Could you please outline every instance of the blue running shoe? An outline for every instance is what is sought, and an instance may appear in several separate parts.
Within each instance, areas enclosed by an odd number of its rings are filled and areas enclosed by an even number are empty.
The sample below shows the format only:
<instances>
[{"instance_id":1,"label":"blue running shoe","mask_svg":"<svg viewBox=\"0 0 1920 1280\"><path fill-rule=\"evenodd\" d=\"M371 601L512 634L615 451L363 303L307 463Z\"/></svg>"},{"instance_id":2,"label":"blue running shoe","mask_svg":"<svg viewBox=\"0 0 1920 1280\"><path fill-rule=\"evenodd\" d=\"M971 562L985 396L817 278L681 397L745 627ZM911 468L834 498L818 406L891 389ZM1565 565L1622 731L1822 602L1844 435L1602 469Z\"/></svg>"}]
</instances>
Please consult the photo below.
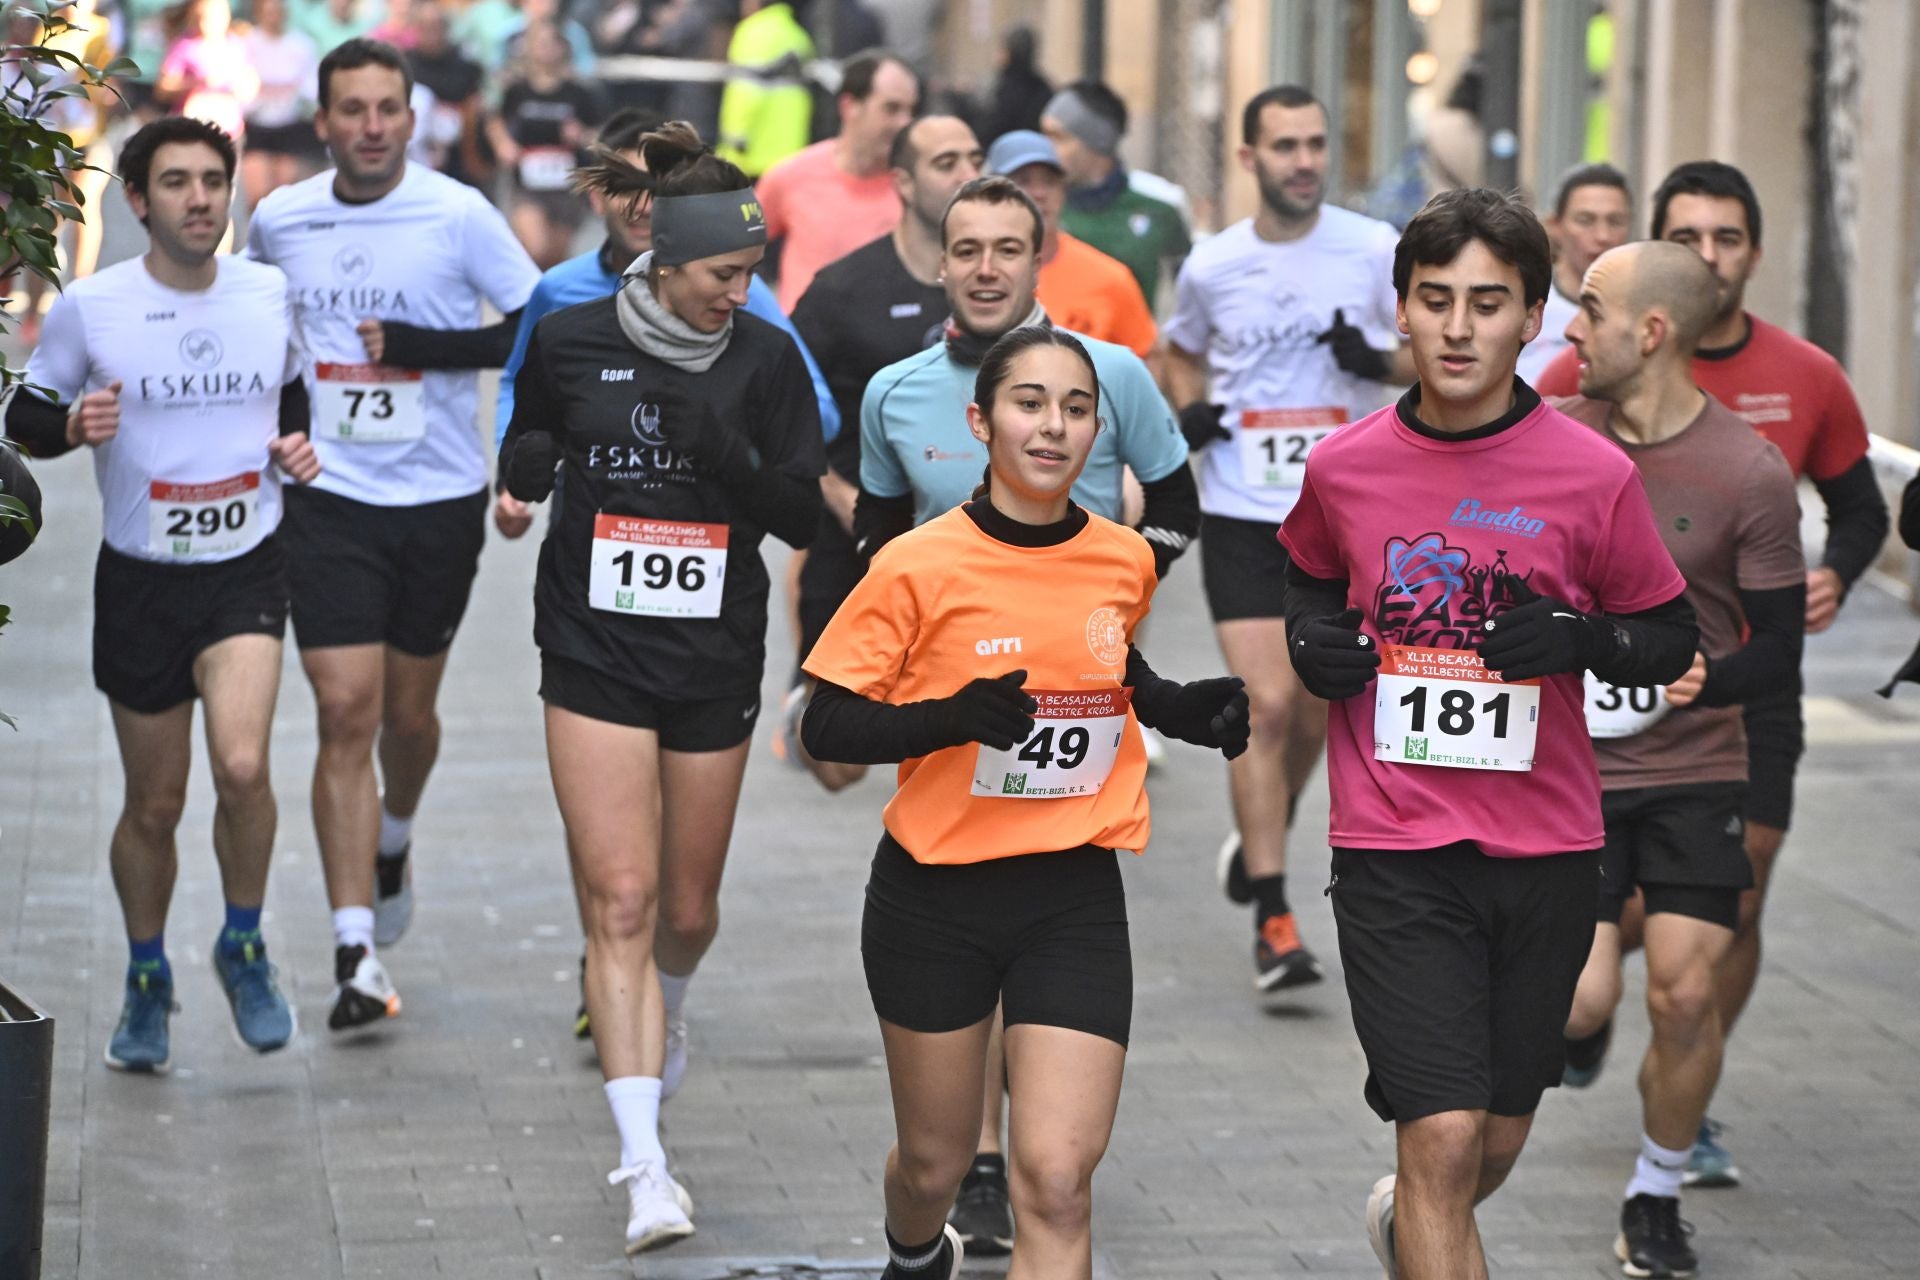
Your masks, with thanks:
<instances>
[{"instance_id":1,"label":"blue running shoe","mask_svg":"<svg viewBox=\"0 0 1920 1280\"><path fill-rule=\"evenodd\" d=\"M274 967L267 961L264 943L256 939L233 947L218 937L212 949L213 967L230 1004L238 1036L245 1045L261 1055L283 1048L292 1038L295 1028L293 1012L276 984Z\"/></svg>"},{"instance_id":2,"label":"blue running shoe","mask_svg":"<svg viewBox=\"0 0 1920 1280\"><path fill-rule=\"evenodd\" d=\"M1716 1141L1724 1129L1721 1124L1708 1119L1703 1121L1691 1153L1688 1166L1683 1176L1683 1186L1711 1189L1736 1187L1740 1185L1740 1172L1731 1155Z\"/></svg>"},{"instance_id":3,"label":"blue running shoe","mask_svg":"<svg viewBox=\"0 0 1920 1280\"><path fill-rule=\"evenodd\" d=\"M157 974L129 972L127 980L125 999L119 1023L104 1053L104 1060L109 1067L120 1071L149 1074L166 1074L170 1068L169 1018L176 1009L171 981Z\"/></svg>"}]
</instances>

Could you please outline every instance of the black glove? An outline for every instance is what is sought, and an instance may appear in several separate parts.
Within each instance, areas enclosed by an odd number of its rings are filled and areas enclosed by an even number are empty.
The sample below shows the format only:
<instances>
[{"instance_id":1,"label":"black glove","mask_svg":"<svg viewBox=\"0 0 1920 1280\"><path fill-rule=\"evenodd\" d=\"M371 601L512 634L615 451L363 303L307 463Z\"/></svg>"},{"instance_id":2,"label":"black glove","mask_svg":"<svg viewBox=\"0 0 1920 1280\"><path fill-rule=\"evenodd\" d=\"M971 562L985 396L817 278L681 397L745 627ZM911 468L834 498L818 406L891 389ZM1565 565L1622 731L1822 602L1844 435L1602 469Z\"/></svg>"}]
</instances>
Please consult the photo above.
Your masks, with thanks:
<instances>
[{"instance_id":1,"label":"black glove","mask_svg":"<svg viewBox=\"0 0 1920 1280\"><path fill-rule=\"evenodd\" d=\"M1342 308L1335 310L1331 327L1317 337L1316 342L1329 344L1334 359L1338 367L1355 377L1384 382L1392 368L1388 354L1372 348L1362 330L1345 322Z\"/></svg>"},{"instance_id":2,"label":"black glove","mask_svg":"<svg viewBox=\"0 0 1920 1280\"><path fill-rule=\"evenodd\" d=\"M560 458L560 448L552 434L545 431L531 431L515 437L501 463L501 470L507 492L520 501L530 503L543 501L551 495L555 486L555 471Z\"/></svg>"},{"instance_id":3,"label":"black glove","mask_svg":"<svg viewBox=\"0 0 1920 1280\"><path fill-rule=\"evenodd\" d=\"M658 411L658 430L672 449L690 456L703 469L725 480L739 480L760 469L760 459L757 452L739 431L722 422L709 403L670 390L656 393L650 406Z\"/></svg>"},{"instance_id":4,"label":"black glove","mask_svg":"<svg viewBox=\"0 0 1920 1280\"><path fill-rule=\"evenodd\" d=\"M949 697L930 701L927 705L929 730L944 747L976 742L998 750L1008 750L1031 734L1037 703L1020 688L1027 676L1026 670L1015 670L997 678L977 678Z\"/></svg>"},{"instance_id":5,"label":"black glove","mask_svg":"<svg viewBox=\"0 0 1920 1280\"><path fill-rule=\"evenodd\" d=\"M1237 677L1218 677L1182 684L1164 681L1150 693L1137 690L1135 707L1143 724L1186 743L1220 750L1227 760L1235 758L1245 751L1249 735L1248 699L1244 691L1244 681Z\"/></svg>"},{"instance_id":6,"label":"black glove","mask_svg":"<svg viewBox=\"0 0 1920 1280\"><path fill-rule=\"evenodd\" d=\"M1584 672L1604 650L1604 619L1586 614L1561 601L1534 593L1524 582L1514 579L1511 587L1519 603L1483 623L1483 637L1478 651L1486 666L1509 680L1521 680L1556 674Z\"/></svg>"},{"instance_id":7,"label":"black glove","mask_svg":"<svg viewBox=\"0 0 1920 1280\"><path fill-rule=\"evenodd\" d=\"M1190 452L1197 452L1215 441L1230 441L1233 437L1220 421L1225 411L1225 406L1201 400L1185 406L1178 414L1179 427L1188 444Z\"/></svg>"},{"instance_id":8,"label":"black glove","mask_svg":"<svg viewBox=\"0 0 1920 1280\"><path fill-rule=\"evenodd\" d=\"M1350 608L1335 616L1311 621L1304 626L1299 635L1290 637L1289 649L1295 671L1309 692L1330 702L1361 694L1372 680L1382 658L1375 642L1358 630L1364 614L1358 608Z\"/></svg>"}]
</instances>

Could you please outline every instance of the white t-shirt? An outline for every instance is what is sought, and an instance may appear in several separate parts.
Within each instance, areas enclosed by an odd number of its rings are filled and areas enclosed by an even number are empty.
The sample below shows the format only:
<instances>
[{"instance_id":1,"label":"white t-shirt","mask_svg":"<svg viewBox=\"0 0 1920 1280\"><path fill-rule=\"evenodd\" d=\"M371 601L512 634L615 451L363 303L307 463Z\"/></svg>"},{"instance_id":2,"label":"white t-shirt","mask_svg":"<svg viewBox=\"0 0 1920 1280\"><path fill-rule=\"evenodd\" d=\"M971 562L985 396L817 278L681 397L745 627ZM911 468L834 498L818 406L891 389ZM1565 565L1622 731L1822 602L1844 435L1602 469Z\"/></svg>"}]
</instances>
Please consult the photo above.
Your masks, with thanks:
<instances>
[{"instance_id":1,"label":"white t-shirt","mask_svg":"<svg viewBox=\"0 0 1920 1280\"><path fill-rule=\"evenodd\" d=\"M489 468L476 423L478 373L470 370L415 371L370 365L355 325L367 317L436 329L465 330L481 327L483 298L505 314L524 306L540 275L498 211L476 190L422 166L409 164L401 183L384 198L365 204L347 204L334 195L332 170L271 193L253 215L248 246L250 257L280 266L287 274L309 359L306 374L314 405L313 439L325 469L315 486L370 505L413 506L470 495L486 487Z\"/></svg>"},{"instance_id":2,"label":"white t-shirt","mask_svg":"<svg viewBox=\"0 0 1920 1280\"><path fill-rule=\"evenodd\" d=\"M1213 379L1213 399L1228 410L1222 423L1236 438L1211 444L1200 453L1200 508L1208 514L1271 523L1281 522L1297 498L1301 459L1333 426L1360 419L1392 397L1385 385L1352 377L1337 367L1328 344L1317 341L1331 326L1336 309L1380 350L1398 347L1391 259L1399 234L1387 224L1335 206L1323 205L1314 230L1294 241L1275 243L1260 239L1248 218L1197 244L1178 275L1174 315L1163 325L1162 333L1183 351L1207 356Z\"/></svg>"},{"instance_id":3,"label":"white t-shirt","mask_svg":"<svg viewBox=\"0 0 1920 1280\"><path fill-rule=\"evenodd\" d=\"M1531 386L1557 355L1569 345L1565 337L1566 328L1578 312L1578 302L1564 297L1556 282L1551 285L1545 300L1542 326L1539 335L1522 349L1516 368L1517 374Z\"/></svg>"},{"instance_id":4,"label":"white t-shirt","mask_svg":"<svg viewBox=\"0 0 1920 1280\"><path fill-rule=\"evenodd\" d=\"M116 437L91 450L103 505L103 538L115 551L144 560L210 562L242 555L278 527L281 513L281 474L269 464L269 445L277 435L281 388L301 375L303 362L285 276L277 268L232 256L217 258L217 281L203 292L179 291L154 280L141 257L123 261L70 284L56 298L27 369L27 381L53 391L62 405L121 381L121 417Z\"/></svg>"},{"instance_id":5,"label":"white t-shirt","mask_svg":"<svg viewBox=\"0 0 1920 1280\"><path fill-rule=\"evenodd\" d=\"M302 31L288 30L276 37L257 27L249 31L244 38L248 60L259 76L260 92L244 113L249 124L278 127L294 124L308 115L308 105L317 101L317 76L319 57L314 41Z\"/></svg>"}]
</instances>

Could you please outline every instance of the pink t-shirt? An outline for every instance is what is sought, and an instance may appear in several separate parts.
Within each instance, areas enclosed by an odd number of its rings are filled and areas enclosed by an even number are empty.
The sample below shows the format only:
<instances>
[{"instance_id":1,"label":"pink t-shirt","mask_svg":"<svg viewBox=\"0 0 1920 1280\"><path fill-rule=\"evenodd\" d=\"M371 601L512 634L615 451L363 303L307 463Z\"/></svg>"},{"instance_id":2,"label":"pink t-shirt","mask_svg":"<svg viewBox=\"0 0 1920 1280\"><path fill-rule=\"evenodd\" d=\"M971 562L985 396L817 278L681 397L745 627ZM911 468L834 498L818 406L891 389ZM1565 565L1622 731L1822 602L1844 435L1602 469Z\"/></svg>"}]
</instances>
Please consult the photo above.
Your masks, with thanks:
<instances>
[{"instance_id":1,"label":"pink t-shirt","mask_svg":"<svg viewBox=\"0 0 1920 1280\"><path fill-rule=\"evenodd\" d=\"M782 309L790 313L819 269L894 230L903 213L888 169L870 177L857 177L844 171L835 161L833 139L813 144L771 168L754 186L766 221L769 241L785 240L780 252L777 297Z\"/></svg>"},{"instance_id":2,"label":"pink t-shirt","mask_svg":"<svg viewBox=\"0 0 1920 1280\"><path fill-rule=\"evenodd\" d=\"M246 45L240 37L229 34L218 39L190 36L177 39L169 50L160 72L163 79L179 74L187 79L187 94L178 108L179 114L213 123L238 140L245 133L244 109L258 91L258 79L250 67Z\"/></svg>"},{"instance_id":3,"label":"pink t-shirt","mask_svg":"<svg viewBox=\"0 0 1920 1280\"><path fill-rule=\"evenodd\" d=\"M1383 645L1434 651L1477 649L1485 620L1511 608L1510 580L1583 610L1633 614L1680 596L1686 585L1660 537L1636 467L1618 447L1543 404L1503 431L1476 439L1439 440L1414 431L1391 405L1336 432L1312 450L1300 496L1278 535L1302 571L1318 578L1348 580L1348 603L1364 612L1363 630ZM1501 771L1376 759L1375 687L1331 707L1328 745L1332 845L1368 849L1427 849L1471 839L1492 856L1532 856L1599 847L1603 840L1598 773L1584 718L1582 678L1568 673L1541 680L1531 770Z\"/></svg>"}]
</instances>

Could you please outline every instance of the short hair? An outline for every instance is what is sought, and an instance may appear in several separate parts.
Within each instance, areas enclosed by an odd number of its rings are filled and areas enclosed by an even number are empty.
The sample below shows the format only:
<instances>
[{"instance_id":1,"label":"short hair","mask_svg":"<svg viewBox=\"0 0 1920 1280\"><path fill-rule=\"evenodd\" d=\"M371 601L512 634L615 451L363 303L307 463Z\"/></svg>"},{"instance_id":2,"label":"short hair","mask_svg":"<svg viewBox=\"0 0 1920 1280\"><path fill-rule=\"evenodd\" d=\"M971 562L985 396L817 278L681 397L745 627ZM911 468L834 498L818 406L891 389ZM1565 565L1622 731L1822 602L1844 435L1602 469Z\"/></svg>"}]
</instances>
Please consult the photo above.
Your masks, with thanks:
<instances>
[{"instance_id":1,"label":"short hair","mask_svg":"<svg viewBox=\"0 0 1920 1280\"><path fill-rule=\"evenodd\" d=\"M629 106L617 111L603 123L595 139L597 147L615 152L637 150L642 136L661 128L667 121L661 113L645 107Z\"/></svg>"},{"instance_id":2,"label":"short hair","mask_svg":"<svg viewBox=\"0 0 1920 1280\"><path fill-rule=\"evenodd\" d=\"M1611 164L1603 162L1576 166L1565 173L1558 184L1554 205L1555 218L1564 217L1571 197L1579 189L1592 186L1603 186L1617 189L1631 201L1629 181L1626 174Z\"/></svg>"},{"instance_id":3,"label":"short hair","mask_svg":"<svg viewBox=\"0 0 1920 1280\"><path fill-rule=\"evenodd\" d=\"M1126 104L1113 89L1101 81L1088 79L1075 82L1067 87L1065 91L1075 94L1086 108L1112 125L1118 134L1124 135L1128 127L1129 113Z\"/></svg>"},{"instance_id":4,"label":"short hair","mask_svg":"<svg viewBox=\"0 0 1920 1280\"><path fill-rule=\"evenodd\" d=\"M914 77L917 95L919 77L904 59L883 49L869 49L853 55L842 64L842 73L838 96L850 97L856 101L865 101L873 93L878 74L883 67L889 64L897 65Z\"/></svg>"},{"instance_id":5,"label":"short hair","mask_svg":"<svg viewBox=\"0 0 1920 1280\"><path fill-rule=\"evenodd\" d=\"M1244 145L1253 146L1258 141L1261 115L1267 106L1279 106L1290 110L1317 105L1325 115L1325 105L1309 90L1299 85L1283 84L1263 90L1250 99L1243 110L1242 123L1242 136Z\"/></svg>"},{"instance_id":6,"label":"short hair","mask_svg":"<svg viewBox=\"0 0 1920 1280\"><path fill-rule=\"evenodd\" d=\"M1398 297L1405 300L1415 265L1444 265L1453 261L1470 241L1479 241L1501 261L1519 271L1528 308L1544 300L1551 281L1552 251L1545 229L1533 211L1517 197L1485 188L1462 188L1436 194L1409 222L1396 247L1393 262L1393 282Z\"/></svg>"},{"instance_id":7,"label":"short hair","mask_svg":"<svg viewBox=\"0 0 1920 1280\"><path fill-rule=\"evenodd\" d=\"M970 180L955 193L942 215L940 230L943 250L948 240L948 222L954 209L964 203L981 203L991 205L1016 205L1024 208L1031 217L1033 224L1032 245L1037 254L1044 239L1044 221L1040 209L1030 196L1009 178L1003 175L987 175Z\"/></svg>"},{"instance_id":8,"label":"short hair","mask_svg":"<svg viewBox=\"0 0 1920 1280\"><path fill-rule=\"evenodd\" d=\"M1756 247L1761 243L1761 212L1757 195L1749 180L1738 168L1720 161L1705 160L1683 163L1668 174L1654 193L1650 234L1653 239L1663 239L1668 207L1672 198L1679 195L1699 195L1738 200L1744 207L1749 238Z\"/></svg>"},{"instance_id":9,"label":"short hair","mask_svg":"<svg viewBox=\"0 0 1920 1280\"><path fill-rule=\"evenodd\" d=\"M363 37L355 37L342 42L322 58L318 70L318 104L321 110L329 109L331 100L330 79L335 72L374 66L386 67L402 76L404 96L410 101L414 82L410 68L402 52L390 43Z\"/></svg>"},{"instance_id":10,"label":"short hair","mask_svg":"<svg viewBox=\"0 0 1920 1280\"><path fill-rule=\"evenodd\" d=\"M233 181L237 162L237 151L232 138L222 129L206 121L184 116L167 116L141 127L122 147L119 159L119 176L128 192L146 196L154 157L161 146L173 143L198 143L208 146L219 156L229 184Z\"/></svg>"}]
</instances>

